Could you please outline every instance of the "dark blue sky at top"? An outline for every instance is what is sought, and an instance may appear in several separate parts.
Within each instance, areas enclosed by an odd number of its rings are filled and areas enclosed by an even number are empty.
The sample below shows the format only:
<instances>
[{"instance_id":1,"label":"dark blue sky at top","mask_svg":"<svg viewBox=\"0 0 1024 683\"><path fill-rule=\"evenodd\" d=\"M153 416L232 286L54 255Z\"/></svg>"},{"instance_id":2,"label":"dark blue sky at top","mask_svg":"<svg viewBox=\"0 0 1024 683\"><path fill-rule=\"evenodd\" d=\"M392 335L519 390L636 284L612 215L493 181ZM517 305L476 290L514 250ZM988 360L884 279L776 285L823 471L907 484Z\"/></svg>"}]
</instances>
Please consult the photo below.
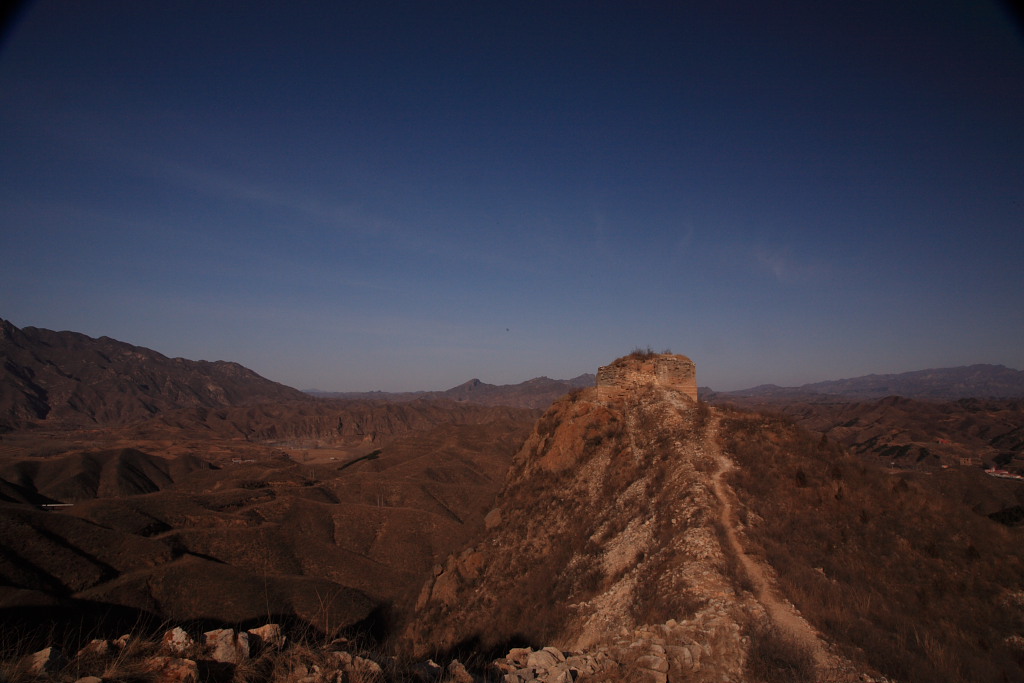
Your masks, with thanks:
<instances>
[{"instance_id":1,"label":"dark blue sky at top","mask_svg":"<svg viewBox=\"0 0 1024 683\"><path fill-rule=\"evenodd\" d=\"M588 373L637 346L670 348L696 360L699 382L722 390L984 362L1024 367L1024 39L1004 6L987 2L721 3L533 2L75 2L30 2L6 33L0 55L0 314L14 323L109 336L189 359L232 359L291 386L335 390L442 390L475 376L494 384Z\"/></svg>"}]
</instances>

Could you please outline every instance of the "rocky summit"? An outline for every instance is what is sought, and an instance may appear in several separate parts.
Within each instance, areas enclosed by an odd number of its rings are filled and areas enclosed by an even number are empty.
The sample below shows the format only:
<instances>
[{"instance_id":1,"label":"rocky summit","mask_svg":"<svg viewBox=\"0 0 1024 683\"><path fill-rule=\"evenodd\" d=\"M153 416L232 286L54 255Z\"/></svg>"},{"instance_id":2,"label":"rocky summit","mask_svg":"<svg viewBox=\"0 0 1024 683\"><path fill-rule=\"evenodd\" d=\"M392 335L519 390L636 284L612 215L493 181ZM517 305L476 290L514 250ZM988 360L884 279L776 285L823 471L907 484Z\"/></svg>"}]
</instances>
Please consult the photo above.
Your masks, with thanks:
<instances>
[{"instance_id":1,"label":"rocky summit","mask_svg":"<svg viewBox=\"0 0 1024 683\"><path fill-rule=\"evenodd\" d=\"M718 415L691 395L688 383L665 380L664 368L686 367L693 383L692 363L685 367L678 356L626 357L599 371L597 388L576 392L557 403L543 416L515 459L498 506L487 516L488 536L438 566L419 597L418 614L407 635L420 644L450 645L476 638L486 647L521 640L551 645L550 650L528 655L513 650L504 660L512 680L531 680L544 670L552 681L578 663L579 674L603 671L625 680L684 680L703 681L740 680L745 672L751 625L779 621L793 637L801 639L822 666L835 666L815 632L761 580L760 590L746 590L738 578L741 549L731 531L733 493L722 479L733 465L717 446Z\"/></svg>"},{"instance_id":2,"label":"rocky summit","mask_svg":"<svg viewBox=\"0 0 1024 683\"><path fill-rule=\"evenodd\" d=\"M571 393L547 410L515 457L504 488L486 519L486 533L438 566L424 586L404 635L415 651L465 647L466 642L503 655L495 663L508 683L576 680L649 682L790 680L871 681L889 680L856 648L818 630L789 599L776 569L746 534L760 521L736 488L739 465L726 444L741 444L738 434L755 434L779 463L791 428L696 401L694 365L684 356L635 353L599 370L596 387ZM822 441L808 450L821 462L841 452Z\"/></svg>"}]
</instances>

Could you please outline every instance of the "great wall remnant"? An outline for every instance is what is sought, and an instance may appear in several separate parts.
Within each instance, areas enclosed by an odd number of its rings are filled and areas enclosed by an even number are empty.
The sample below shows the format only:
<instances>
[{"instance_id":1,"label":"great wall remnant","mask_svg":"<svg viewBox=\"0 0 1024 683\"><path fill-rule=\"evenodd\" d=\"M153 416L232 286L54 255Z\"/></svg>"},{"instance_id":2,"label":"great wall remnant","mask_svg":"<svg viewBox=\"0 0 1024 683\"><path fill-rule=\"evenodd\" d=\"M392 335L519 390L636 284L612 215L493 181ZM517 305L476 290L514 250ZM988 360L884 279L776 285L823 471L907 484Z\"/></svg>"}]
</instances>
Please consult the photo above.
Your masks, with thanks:
<instances>
[{"instance_id":1,"label":"great wall remnant","mask_svg":"<svg viewBox=\"0 0 1024 683\"><path fill-rule=\"evenodd\" d=\"M607 366L598 368L597 379L598 396L600 400L610 400L621 397L631 388L652 384L680 391L693 400L697 400L696 370L694 362L686 356L675 354L659 354L647 356L626 356Z\"/></svg>"}]
</instances>

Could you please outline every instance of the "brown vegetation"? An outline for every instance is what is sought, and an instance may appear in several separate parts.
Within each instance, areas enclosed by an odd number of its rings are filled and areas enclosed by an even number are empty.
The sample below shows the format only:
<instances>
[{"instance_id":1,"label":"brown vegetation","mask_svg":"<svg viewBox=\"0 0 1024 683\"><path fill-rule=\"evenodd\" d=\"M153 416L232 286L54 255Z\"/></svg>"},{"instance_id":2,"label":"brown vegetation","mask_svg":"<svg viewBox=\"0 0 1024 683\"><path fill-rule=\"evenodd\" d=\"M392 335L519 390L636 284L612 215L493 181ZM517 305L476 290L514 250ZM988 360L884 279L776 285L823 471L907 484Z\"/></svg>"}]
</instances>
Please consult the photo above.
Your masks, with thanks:
<instances>
[{"instance_id":1,"label":"brown vegetation","mask_svg":"<svg viewBox=\"0 0 1024 683\"><path fill-rule=\"evenodd\" d=\"M943 466L972 469L995 466L1024 474L1024 403L1019 399L994 400L966 399L955 401L928 401L891 396L873 401L757 399L753 398L731 399L736 404L759 411L786 415L804 428L822 434L859 455L871 456L886 464L902 469L927 469ZM1024 504L1024 496L1018 496L1010 505ZM721 403L725 394L713 397ZM988 495L971 502L982 503ZM1006 495L997 495L1002 501Z\"/></svg>"},{"instance_id":2,"label":"brown vegetation","mask_svg":"<svg viewBox=\"0 0 1024 683\"><path fill-rule=\"evenodd\" d=\"M668 355L673 353L669 348L659 352L654 351L650 345L643 347L636 347L628 354L614 361L613 364L628 359L643 361L650 360L660 355Z\"/></svg>"},{"instance_id":3,"label":"brown vegetation","mask_svg":"<svg viewBox=\"0 0 1024 683\"><path fill-rule=\"evenodd\" d=\"M807 433L783 418L733 413L723 422L722 445L739 465L730 479L744 504L745 537L775 569L781 586L804 615L852 657L862 656L885 674L906 682L1017 680L1021 674L1022 655L1014 637L1024 624L1020 601L1024 584L1024 559L1019 534L942 497L928 476L892 475L847 453L833 443Z\"/></svg>"},{"instance_id":4,"label":"brown vegetation","mask_svg":"<svg viewBox=\"0 0 1024 683\"><path fill-rule=\"evenodd\" d=\"M761 623L754 626L749 632L750 645L748 658L748 672L752 679L758 683L812 683L818 680L813 654L809 649L781 632L779 628L769 623Z\"/></svg>"}]
</instances>

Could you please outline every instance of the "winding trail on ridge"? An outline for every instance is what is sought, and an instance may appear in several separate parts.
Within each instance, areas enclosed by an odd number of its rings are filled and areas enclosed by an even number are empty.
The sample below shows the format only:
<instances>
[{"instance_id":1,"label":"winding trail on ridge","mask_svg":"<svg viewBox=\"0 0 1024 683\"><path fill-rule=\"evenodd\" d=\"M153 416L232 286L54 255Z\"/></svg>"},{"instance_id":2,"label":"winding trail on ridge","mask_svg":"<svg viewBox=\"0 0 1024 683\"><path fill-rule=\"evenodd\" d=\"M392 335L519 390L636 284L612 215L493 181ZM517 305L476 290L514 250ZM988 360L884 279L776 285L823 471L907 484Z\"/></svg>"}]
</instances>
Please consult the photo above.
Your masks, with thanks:
<instances>
[{"instance_id":1,"label":"winding trail on ridge","mask_svg":"<svg viewBox=\"0 0 1024 683\"><path fill-rule=\"evenodd\" d=\"M819 671L834 669L835 663L815 629L798 613L794 606L783 598L772 584L769 574L761 562L747 554L736 532L735 493L725 481L725 476L736 467L733 461L722 452L718 441L720 417L713 409L707 425L705 443L718 466L711 478L714 494L721 503L719 519L725 532L725 540L752 586L754 595L764 608L773 624L785 635L812 653L815 665Z\"/></svg>"}]
</instances>

